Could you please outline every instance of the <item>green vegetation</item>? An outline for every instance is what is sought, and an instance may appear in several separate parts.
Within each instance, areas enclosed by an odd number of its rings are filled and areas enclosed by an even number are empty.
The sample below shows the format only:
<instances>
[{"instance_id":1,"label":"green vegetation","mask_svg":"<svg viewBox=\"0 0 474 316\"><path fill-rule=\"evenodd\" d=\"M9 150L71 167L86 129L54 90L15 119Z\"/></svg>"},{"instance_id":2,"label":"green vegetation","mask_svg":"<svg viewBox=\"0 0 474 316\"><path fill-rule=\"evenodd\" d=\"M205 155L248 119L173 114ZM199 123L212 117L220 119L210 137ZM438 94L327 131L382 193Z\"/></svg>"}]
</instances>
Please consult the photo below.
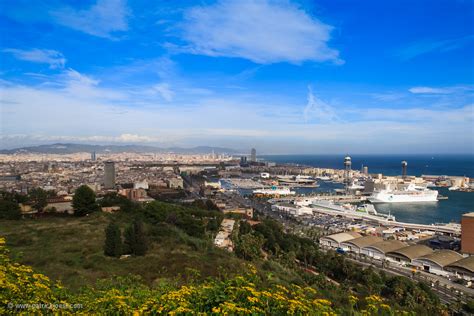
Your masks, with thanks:
<instances>
[{"instance_id":1,"label":"green vegetation","mask_svg":"<svg viewBox=\"0 0 474 316\"><path fill-rule=\"evenodd\" d=\"M124 196L120 195L115 192L111 192L104 195L99 201L99 205L102 207L119 206L121 211L126 212L132 212L140 209L140 204L137 203L130 200Z\"/></svg>"},{"instance_id":2,"label":"green vegetation","mask_svg":"<svg viewBox=\"0 0 474 316\"><path fill-rule=\"evenodd\" d=\"M143 225L142 221L136 218L133 223L125 230L124 254L132 254L138 256L144 256L148 248Z\"/></svg>"},{"instance_id":3,"label":"green vegetation","mask_svg":"<svg viewBox=\"0 0 474 316\"><path fill-rule=\"evenodd\" d=\"M51 290L50 302L62 298L65 302L86 304L82 312L89 313L111 312L128 314L134 311L164 313L218 313L227 312L231 314L263 313L272 314L320 314L333 312L343 314L391 315L392 310L408 311L423 315L431 314L442 315L447 311L428 287L405 278L391 277L370 269L364 269L333 252L321 252L313 241L287 233L279 223L266 219L253 227L244 221L240 221L234 234L235 254L213 247L213 240L224 214L205 205L186 206L161 202L153 202L143 206L112 214L96 212L83 217L52 217L14 221L0 220L0 226L10 249L13 260L33 266L35 270L63 283L68 288L62 292L49 283ZM131 253L132 257L121 259L116 257L125 252ZM125 235L125 250L121 246L120 231ZM12 273L9 281L13 284L17 281ZM11 299L17 299L12 292L7 292Z\"/></svg>"},{"instance_id":4,"label":"green vegetation","mask_svg":"<svg viewBox=\"0 0 474 316\"><path fill-rule=\"evenodd\" d=\"M235 243L235 251L236 255L246 260L252 261L262 257L261 250L264 243L264 239L262 236L255 234L245 234L240 237Z\"/></svg>"},{"instance_id":5,"label":"green vegetation","mask_svg":"<svg viewBox=\"0 0 474 316\"><path fill-rule=\"evenodd\" d=\"M74 216L84 216L98 210L98 206L96 202L96 196L93 190L89 186L83 185L76 189L73 199L72 204L74 211Z\"/></svg>"},{"instance_id":6,"label":"green vegetation","mask_svg":"<svg viewBox=\"0 0 474 316\"><path fill-rule=\"evenodd\" d=\"M154 224L166 223L178 227L190 236L198 238L203 238L217 231L224 215L219 211L213 210L203 209L195 207L189 207L173 204L155 201L155 202L147 204L143 211L143 216L149 223ZM207 225L212 221L218 221L212 225Z\"/></svg>"},{"instance_id":7,"label":"green vegetation","mask_svg":"<svg viewBox=\"0 0 474 316\"><path fill-rule=\"evenodd\" d=\"M197 282L193 279L188 281L187 285L180 286L163 283L151 288L143 284L139 277L119 277L98 282L94 287L90 286L83 288L79 293L73 293L52 282L44 275L36 273L29 267L12 262L4 245L4 240L0 238L0 278L2 287L0 293L0 311L1 315L28 314L49 314L53 313L68 314L78 313L85 314L115 314L119 315L140 314L171 314L190 315L194 314L209 315L226 314L237 315L258 314L277 315L326 315L343 312L321 296L314 288L295 285L287 287L278 284L264 286L254 267L250 266L250 272L243 275L224 279L209 279L204 282ZM353 296L348 296L351 307L346 311L353 315L392 315L392 309L378 296L369 296L362 302L365 308L359 310L357 306L358 299ZM24 304L35 306L42 304L43 308L24 308Z\"/></svg>"},{"instance_id":8,"label":"green vegetation","mask_svg":"<svg viewBox=\"0 0 474 316\"><path fill-rule=\"evenodd\" d=\"M163 282L185 282L190 276L188 269L193 268L198 270L201 279L223 275L233 275L238 272L246 270L245 262L212 245L214 231L209 231L201 238L190 236L176 226L164 221L151 224L152 220L146 219L144 212L133 214L122 212L115 214L96 212L84 217L55 217L51 216L32 219L28 218L16 221L0 220L0 228L1 236L5 237L13 258L21 263L33 266L33 268L55 280L60 280L65 286L76 291L83 286L93 284L98 280L115 276L139 275L148 286ZM148 249L145 256L134 256L122 260L104 255L105 231L110 222L114 221L123 233L136 216L141 216L148 243ZM188 210L199 214L202 210L187 208L177 205L156 202L152 209L162 209L167 212L179 214ZM202 221L196 217L204 225L208 219L202 216Z\"/></svg>"},{"instance_id":9,"label":"green vegetation","mask_svg":"<svg viewBox=\"0 0 474 316\"><path fill-rule=\"evenodd\" d=\"M386 298L391 305L401 310L405 309L420 314L439 314L443 312L444 308L439 299L428 286L422 283L416 283L404 277L392 277L369 268L364 269L333 251L327 252L320 251L314 241L291 234L285 233L282 226L274 220L267 219L252 228L244 224L239 225L243 232L235 235L236 255L247 260L254 260L259 256L265 256L267 260L277 262L290 269L309 268L321 277L327 277L335 283L343 292L352 294L361 297L376 295ZM330 292L326 294L335 302L346 304L343 296L336 291ZM318 284L322 287L326 287L319 277L308 282L312 285ZM258 246L256 240L262 247L263 252L257 253Z\"/></svg>"},{"instance_id":10,"label":"green vegetation","mask_svg":"<svg viewBox=\"0 0 474 316\"><path fill-rule=\"evenodd\" d=\"M104 255L112 257L118 257L122 254L123 246L121 236L120 228L115 222L111 222L107 227L105 232Z\"/></svg>"},{"instance_id":11,"label":"green vegetation","mask_svg":"<svg viewBox=\"0 0 474 316\"><path fill-rule=\"evenodd\" d=\"M4 191L0 191L0 219L16 220L21 218L21 210L19 204L26 201L27 197L24 196L17 193L12 193Z\"/></svg>"},{"instance_id":12,"label":"green vegetation","mask_svg":"<svg viewBox=\"0 0 474 316\"><path fill-rule=\"evenodd\" d=\"M13 220L20 219L21 217L21 211L19 206L16 202L8 200L0 199L0 218L2 219Z\"/></svg>"},{"instance_id":13,"label":"green vegetation","mask_svg":"<svg viewBox=\"0 0 474 316\"><path fill-rule=\"evenodd\" d=\"M45 208L47 204L48 192L40 188L35 188L29 191L29 199L32 204L31 203L32 208L39 212L42 212L44 208Z\"/></svg>"}]
</instances>

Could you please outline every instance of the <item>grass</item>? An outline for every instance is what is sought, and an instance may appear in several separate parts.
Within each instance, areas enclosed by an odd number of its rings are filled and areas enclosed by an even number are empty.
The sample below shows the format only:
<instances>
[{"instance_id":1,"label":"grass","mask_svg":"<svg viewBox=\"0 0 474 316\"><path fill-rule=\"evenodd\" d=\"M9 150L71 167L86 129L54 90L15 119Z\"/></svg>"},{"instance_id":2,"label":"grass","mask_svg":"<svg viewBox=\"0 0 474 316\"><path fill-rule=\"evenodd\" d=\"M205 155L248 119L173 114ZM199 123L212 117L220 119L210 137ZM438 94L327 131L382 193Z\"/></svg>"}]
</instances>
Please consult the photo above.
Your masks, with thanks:
<instances>
[{"instance_id":1,"label":"grass","mask_svg":"<svg viewBox=\"0 0 474 316\"><path fill-rule=\"evenodd\" d=\"M107 257L103 255L104 231L113 216L121 227L122 232L131 220L127 215L115 215L100 213L96 213L83 218L67 217L52 217L14 221L0 220L0 235L6 237L8 246L14 259L24 264L30 265L40 272L55 280L59 280L68 287L75 290L85 285L94 284L98 279L131 274L140 275L148 285L168 279L176 280L179 275L184 282L192 274L188 268L196 269L202 278L242 272L246 268L243 261L224 251L213 247L210 240L204 240L190 237L178 229L165 224L158 226L146 226L147 230L153 235L149 251L146 256L121 259Z\"/></svg>"}]
</instances>

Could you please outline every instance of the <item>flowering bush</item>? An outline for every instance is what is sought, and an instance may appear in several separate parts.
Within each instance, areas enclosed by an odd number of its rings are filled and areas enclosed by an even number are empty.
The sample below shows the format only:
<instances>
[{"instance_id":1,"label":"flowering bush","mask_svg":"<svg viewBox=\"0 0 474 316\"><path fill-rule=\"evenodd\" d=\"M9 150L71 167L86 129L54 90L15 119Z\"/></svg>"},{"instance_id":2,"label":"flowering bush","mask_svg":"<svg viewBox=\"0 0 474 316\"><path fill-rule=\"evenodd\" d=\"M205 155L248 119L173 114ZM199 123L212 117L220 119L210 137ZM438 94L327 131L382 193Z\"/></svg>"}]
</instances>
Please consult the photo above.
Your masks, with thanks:
<instances>
[{"instance_id":1,"label":"flowering bush","mask_svg":"<svg viewBox=\"0 0 474 316\"><path fill-rule=\"evenodd\" d=\"M54 310L58 304L66 304L65 297L65 292L59 283L55 284L51 283L48 277L34 272L31 267L12 262L8 255L8 251L5 246L5 239L0 237L0 314L4 315L10 313L20 312L17 307L27 303L35 305L31 307L36 308L40 306L48 306L48 308Z\"/></svg>"},{"instance_id":2,"label":"flowering bush","mask_svg":"<svg viewBox=\"0 0 474 316\"><path fill-rule=\"evenodd\" d=\"M208 315L218 314L241 315L265 315L334 315L340 313L331 302L321 297L314 288L295 285L286 287L278 284L263 288L257 285L259 280L254 267L250 267L248 274L224 280L210 279L203 283L179 286L163 285L156 288L150 288L142 284L140 279L135 277L119 278L98 283L96 287L83 289L79 294L73 294L62 288L59 284L53 283L44 275L36 273L29 267L12 262L9 258L4 239L0 239L0 314L32 314L32 308L36 308L35 312L39 314L50 314L59 312L63 314L77 313L88 314L112 314L127 315L131 314ZM372 315L389 315L393 313L380 297L373 295L366 298L367 308L359 312L353 311L353 314ZM349 299L355 307L358 299L352 295Z\"/></svg>"}]
</instances>

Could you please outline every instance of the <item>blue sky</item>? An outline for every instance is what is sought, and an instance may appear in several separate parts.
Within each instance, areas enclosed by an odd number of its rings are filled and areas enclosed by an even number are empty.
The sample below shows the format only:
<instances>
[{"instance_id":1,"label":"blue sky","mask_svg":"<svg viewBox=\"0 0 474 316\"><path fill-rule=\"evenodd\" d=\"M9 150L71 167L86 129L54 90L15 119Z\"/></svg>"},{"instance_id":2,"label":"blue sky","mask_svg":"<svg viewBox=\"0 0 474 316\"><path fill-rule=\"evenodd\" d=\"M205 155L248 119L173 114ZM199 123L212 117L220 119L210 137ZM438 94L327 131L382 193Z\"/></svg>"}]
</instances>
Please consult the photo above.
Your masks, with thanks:
<instances>
[{"instance_id":1,"label":"blue sky","mask_svg":"<svg viewBox=\"0 0 474 316\"><path fill-rule=\"evenodd\" d=\"M0 2L1 49L0 54L1 148L53 142L116 143L135 143L168 146L214 145L243 149L254 147L264 153L474 153L474 1L260 1L240 0L218 1L135 1L115 0L81 1L39 1L17 0Z\"/></svg>"}]
</instances>

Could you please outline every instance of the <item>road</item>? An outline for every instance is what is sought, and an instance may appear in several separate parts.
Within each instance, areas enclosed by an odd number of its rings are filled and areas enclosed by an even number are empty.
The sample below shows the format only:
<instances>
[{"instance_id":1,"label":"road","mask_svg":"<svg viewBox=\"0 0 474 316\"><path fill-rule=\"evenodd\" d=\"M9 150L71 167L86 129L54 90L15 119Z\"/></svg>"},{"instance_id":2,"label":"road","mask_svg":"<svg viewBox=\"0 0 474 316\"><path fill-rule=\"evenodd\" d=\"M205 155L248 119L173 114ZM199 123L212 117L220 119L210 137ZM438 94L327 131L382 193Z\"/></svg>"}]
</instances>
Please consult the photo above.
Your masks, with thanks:
<instances>
[{"instance_id":1,"label":"road","mask_svg":"<svg viewBox=\"0 0 474 316\"><path fill-rule=\"evenodd\" d=\"M434 275L426 273L422 271L418 271L414 274L411 268L396 266L382 266L382 262L377 260L371 262L363 261L360 259L355 259L348 256L346 259L350 260L350 261L363 266L375 268L380 271L383 271L389 274L399 276L403 276L416 281L425 283L431 286L432 290L436 293L443 303L450 304L460 301L465 303L470 299L474 299L474 290L465 287L459 284L454 283L444 278Z\"/></svg>"}]
</instances>

